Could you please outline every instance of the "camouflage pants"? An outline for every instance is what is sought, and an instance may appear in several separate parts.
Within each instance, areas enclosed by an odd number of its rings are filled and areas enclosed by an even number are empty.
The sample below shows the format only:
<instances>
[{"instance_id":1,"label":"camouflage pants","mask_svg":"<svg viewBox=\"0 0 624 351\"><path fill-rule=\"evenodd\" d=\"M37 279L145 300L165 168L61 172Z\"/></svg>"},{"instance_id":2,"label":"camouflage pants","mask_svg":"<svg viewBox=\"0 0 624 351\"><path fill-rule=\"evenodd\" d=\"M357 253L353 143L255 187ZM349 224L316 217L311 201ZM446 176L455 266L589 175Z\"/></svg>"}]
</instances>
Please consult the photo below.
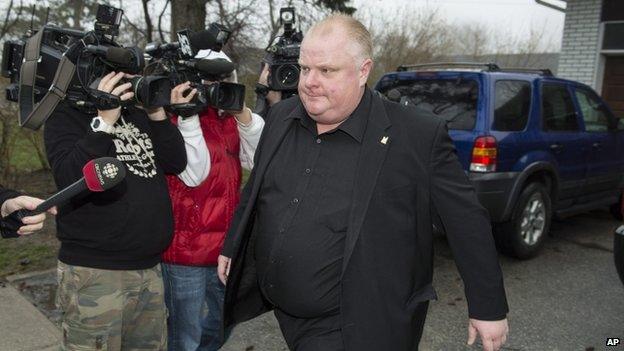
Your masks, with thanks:
<instances>
[{"instance_id":1,"label":"camouflage pants","mask_svg":"<svg viewBox=\"0 0 624 351\"><path fill-rule=\"evenodd\" d=\"M63 334L63 342L61 350L166 350L166 313L163 295L163 285L160 265L145 270L127 271L106 270L69 265L58 261L58 278L57 305L63 312L62 326Z\"/></svg>"}]
</instances>

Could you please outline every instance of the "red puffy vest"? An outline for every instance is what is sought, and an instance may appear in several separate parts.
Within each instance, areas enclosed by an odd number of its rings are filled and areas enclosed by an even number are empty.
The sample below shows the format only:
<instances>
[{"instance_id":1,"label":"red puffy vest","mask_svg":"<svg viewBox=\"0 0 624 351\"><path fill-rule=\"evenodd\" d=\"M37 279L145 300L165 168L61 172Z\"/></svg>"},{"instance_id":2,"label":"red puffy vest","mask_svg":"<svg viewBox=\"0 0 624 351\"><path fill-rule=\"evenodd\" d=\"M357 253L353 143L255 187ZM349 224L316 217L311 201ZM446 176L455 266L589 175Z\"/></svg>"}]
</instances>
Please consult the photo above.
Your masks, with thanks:
<instances>
[{"instance_id":1,"label":"red puffy vest","mask_svg":"<svg viewBox=\"0 0 624 351\"><path fill-rule=\"evenodd\" d=\"M190 187L186 185L176 176L167 176L167 180L173 208L174 220L174 236L171 244L162 256L163 262L167 263L194 266L203 266L216 265L224 241L225 235L230 225L234 211L239 201L241 181L241 166L239 156L240 140L236 120L230 116L225 118L219 117L215 109L209 108L200 114L200 123L203 135L209 150L211 167L208 178L196 187Z\"/></svg>"}]
</instances>

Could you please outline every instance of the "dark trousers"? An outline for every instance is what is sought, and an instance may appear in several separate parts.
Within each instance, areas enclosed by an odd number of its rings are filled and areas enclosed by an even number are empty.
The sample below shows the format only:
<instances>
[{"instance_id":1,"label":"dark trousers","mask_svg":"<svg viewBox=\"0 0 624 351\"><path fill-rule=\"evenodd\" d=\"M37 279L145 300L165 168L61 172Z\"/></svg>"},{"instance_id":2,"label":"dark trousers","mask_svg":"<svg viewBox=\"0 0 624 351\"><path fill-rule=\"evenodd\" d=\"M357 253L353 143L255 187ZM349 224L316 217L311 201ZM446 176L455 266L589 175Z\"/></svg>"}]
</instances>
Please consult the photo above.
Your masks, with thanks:
<instances>
[{"instance_id":1,"label":"dark trousers","mask_svg":"<svg viewBox=\"0 0 624 351\"><path fill-rule=\"evenodd\" d=\"M345 351L341 329L341 319L339 314L314 318L298 318L290 315L276 308L274 312L285 340L290 350L295 351Z\"/></svg>"}]
</instances>

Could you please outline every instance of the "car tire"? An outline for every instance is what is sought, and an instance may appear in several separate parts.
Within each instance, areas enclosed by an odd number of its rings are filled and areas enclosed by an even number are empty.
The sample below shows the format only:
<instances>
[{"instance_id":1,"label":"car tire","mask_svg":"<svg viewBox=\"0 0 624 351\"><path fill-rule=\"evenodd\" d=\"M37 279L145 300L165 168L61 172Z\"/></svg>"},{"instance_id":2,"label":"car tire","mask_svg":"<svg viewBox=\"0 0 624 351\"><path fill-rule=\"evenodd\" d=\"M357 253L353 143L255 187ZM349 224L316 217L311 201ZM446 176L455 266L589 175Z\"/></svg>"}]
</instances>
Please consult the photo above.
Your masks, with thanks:
<instances>
[{"instance_id":1,"label":"car tire","mask_svg":"<svg viewBox=\"0 0 624 351\"><path fill-rule=\"evenodd\" d=\"M500 251L505 254L521 259L527 259L535 256L539 251L550 229L550 224L552 216L550 196L547 187L540 183L534 182L526 186L522 191L515 204L510 220L496 226L495 240Z\"/></svg>"},{"instance_id":2,"label":"car tire","mask_svg":"<svg viewBox=\"0 0 624 351\"><path fill-rule=\"evenodd\" d=\"M622 283L624 284L624 224L616 230L614 237L614 261L616 268L617 272Z\"/></svg>"}]
</instances>

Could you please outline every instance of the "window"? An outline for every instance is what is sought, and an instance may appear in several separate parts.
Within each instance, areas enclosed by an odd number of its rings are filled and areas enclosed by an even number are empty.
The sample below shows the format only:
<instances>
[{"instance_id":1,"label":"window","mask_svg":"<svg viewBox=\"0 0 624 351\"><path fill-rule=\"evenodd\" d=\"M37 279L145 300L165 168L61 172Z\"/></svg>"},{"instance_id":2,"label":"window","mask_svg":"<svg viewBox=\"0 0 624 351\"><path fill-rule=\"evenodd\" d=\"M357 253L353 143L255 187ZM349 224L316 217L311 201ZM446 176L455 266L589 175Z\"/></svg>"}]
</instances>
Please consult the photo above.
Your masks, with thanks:
<instances>
[{"instance_id":1,"label":"window","mask_svg":"<svg viewBox=\"0 0 624 351\"><path fill-rule=\"evenodd\" d=\"M604 105L596 95L588 90L575 90L575 93L582 115L585 125L585 129L589 132L601 132L608 131L609 127L609 114Z\"/></svg>"},{"instance_id":2,"label":"window","mask_svg":"<svg viewBox=\"0 0 624 351\"><path fill-rule=\"evenodd\" d=\"M418 114L419 112L426 115L435 115L447 121L447 128L457 130L472 130L475 125L477 113L477 101L479 94L478 83L474 80L460 79L417 79L403 82L399 85L392 85L380 91L390 100L405 105L413 106Z\"/></svg>"},{"instance_id":3,"label":"window","mask_svg":"<svg viewBox=\"0 0 624 351\"><path fill-rule=\"evenodd\" d=\"M551 131L577 131L579 128L577 118L572 100L569 92L566 86L561 84L551 84L547 83L542 86L542 118L544 130Z\"/></svg>"},{"instance_id":4,"label":"window","mask_svg":"<svg viewBox=\"0 0 624 351\"><path fill-rule=\"evenodd\" d=\"M605 50L620 50L624 49L624 23L605 23L603 38L602 49Z\"/></svg>"},{"instance_id":5,"label":"window","mask_svg":"<svg viewBox=\"0 0 624 351\"><path fill-rule=\"evenodd\" d=\"M531 97L531 90L530 83L526 81L501 80L496 82L495 87L496 92L495 96L494 119L492 129L500 131L520 131L525 129L528 119Z\"/></svg>"}]
</instances>

